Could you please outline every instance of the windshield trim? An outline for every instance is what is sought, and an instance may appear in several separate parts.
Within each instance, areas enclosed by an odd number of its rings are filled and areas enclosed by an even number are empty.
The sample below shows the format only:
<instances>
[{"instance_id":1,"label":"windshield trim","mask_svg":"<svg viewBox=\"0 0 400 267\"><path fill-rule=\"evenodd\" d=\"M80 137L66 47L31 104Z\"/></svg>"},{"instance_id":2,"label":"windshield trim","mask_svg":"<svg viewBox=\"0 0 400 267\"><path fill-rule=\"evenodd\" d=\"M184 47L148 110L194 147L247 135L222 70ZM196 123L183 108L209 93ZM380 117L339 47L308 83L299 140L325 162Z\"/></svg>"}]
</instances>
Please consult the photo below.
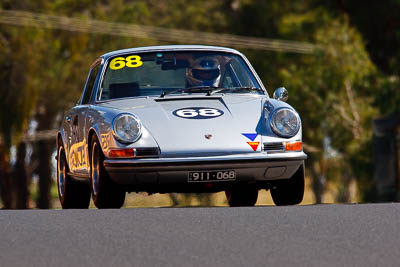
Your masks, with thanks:
<instances>
[{"instance_id":1,"label":"windshield trim","mask_svg":"<svg viewBox=\"0 0 400 267\"><path fill-rule=\"evenodd\" d=\"M101 75L94 93L94 104L101 103L106 100L98 100L100 90L104 80L105 73L107 69L110 59L120 56L127 55L134 53L143 53L166 52L196 52L200 51L211 52L218 52L236 55L240 57L248 68L250 72L254 77L260 87L264 91L264 95L269 99L269 95L265 87L260 78L245 55L238 51L233 49L228 48L216 47L212 49L206 46L204 47L199 46L195 48L191 47L185 48L180 47L174 48L161 48L147 49L145 48L136 50L132 49L125 50L121 50L121 53L115 53L111 52L102 56L101 55L102 63ZM145 97L151 97L149 96L142 96ZM122 97L117 99L123 99Z\"/></svg>"}]
</instances>

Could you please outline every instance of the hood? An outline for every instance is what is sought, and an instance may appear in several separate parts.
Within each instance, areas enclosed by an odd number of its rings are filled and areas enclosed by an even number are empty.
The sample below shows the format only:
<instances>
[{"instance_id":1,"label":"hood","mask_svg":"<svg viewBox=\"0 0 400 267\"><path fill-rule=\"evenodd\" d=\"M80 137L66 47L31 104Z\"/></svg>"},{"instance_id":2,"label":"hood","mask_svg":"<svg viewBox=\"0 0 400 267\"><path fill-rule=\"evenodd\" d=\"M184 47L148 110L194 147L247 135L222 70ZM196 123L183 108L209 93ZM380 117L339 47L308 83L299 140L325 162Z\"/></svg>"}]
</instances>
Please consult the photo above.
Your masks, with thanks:
<instances>
[{"instance_id":1,"label":"hood","mask_svg":"<svg viewBox=\"0 0 400 267\"><path fill-rule=\"evenodd\" d=\"M226 96L183 97L185 96L158 98L136 98L116 100L100 104L104 106L135 114L141 120L143 125L151 134L159 145L162 155L168 156L197 155L220 155L236 153L249 153L261 150L261 137L256 132L263 120L262 115L262 106L266 99L265 96L241 95L224 95Z\"/></svg>"}]
</instances>

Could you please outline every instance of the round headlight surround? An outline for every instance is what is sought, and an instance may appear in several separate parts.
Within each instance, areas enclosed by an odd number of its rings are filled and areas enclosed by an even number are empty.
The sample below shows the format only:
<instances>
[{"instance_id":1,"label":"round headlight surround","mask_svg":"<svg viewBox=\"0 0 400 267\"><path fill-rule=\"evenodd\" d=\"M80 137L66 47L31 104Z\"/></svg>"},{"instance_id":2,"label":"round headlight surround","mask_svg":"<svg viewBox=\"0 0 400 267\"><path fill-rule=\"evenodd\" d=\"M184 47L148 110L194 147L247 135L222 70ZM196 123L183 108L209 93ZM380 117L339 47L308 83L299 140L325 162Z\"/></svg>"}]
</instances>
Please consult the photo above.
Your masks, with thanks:
<instances>
[{"instance_id":1,"label":"round headlight surround","mask_svg":"<svg viewBox=\"0 0 400 267\"><path fill-rule=\"evenodd\" d=\"M301 123L300 117L297 112L296 112L292 109L284 107L283 108L279 108L272 112L270 116L270 126L274 133L281 137L288 138L290 138L296 135L300 129ZM297 121L297 125L296 126L290 133L281 131L280 128L282 128L282 126L280 127L278 126L276 120L276 116L281 112L290 112L294 117Z\"/></svg>"},{"instance_id":2,"label":"round headlight surround","mask_svg":"<svg viewBox=\"0 0 400 267\"><path fill-rule=\"evenodd\" d=\"M140 120L134 115L129 113L121 113L114 118L112 122L112 130L113 134L118 141L122 143L127 143L125 144L133 143L140 139L140 138L142 134L142 124ZM134 121L136 125L137 129L137 133L130 138L125 136L126 137L122 136L120 129L118 129L119 125L118 124L119 122L124 123L121 120L125 119L125 123L129 123L130 122Z\"/></svg>"}]
</instances>

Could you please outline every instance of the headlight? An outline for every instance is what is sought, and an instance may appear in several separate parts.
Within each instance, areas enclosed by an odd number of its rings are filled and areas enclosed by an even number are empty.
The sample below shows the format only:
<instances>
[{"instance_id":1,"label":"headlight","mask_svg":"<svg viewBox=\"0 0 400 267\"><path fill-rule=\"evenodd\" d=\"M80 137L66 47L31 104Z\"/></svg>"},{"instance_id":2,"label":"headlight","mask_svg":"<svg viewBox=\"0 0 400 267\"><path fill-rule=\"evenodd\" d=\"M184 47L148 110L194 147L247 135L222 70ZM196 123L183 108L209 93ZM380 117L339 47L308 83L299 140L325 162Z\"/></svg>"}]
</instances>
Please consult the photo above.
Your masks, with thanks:
<instances>
[{"instance_id":1,"label":"headlight","mask_svg":"<svg viewBox=\"0 0 400 267\"><path fill-rule=\"evenodd\" d=\"M132 143L138 140L140 137L142 133L142 125L139 119L134 116L135 115L127 114L121 114L114 118L113 123L113 133L114 135L120 142L125 143Z\"/></svg>"},{"instance_id":2,"label":"headlight","mask_svg":"<svg viewBox=\"0 0 400 267\"><path fill-rule=\"evenodd\" d=\"M278 135L282 137L287 137L287 138L295 136L299 130L300 126L300 118L298 114L292 110L287 108L281 108L274 111L271 115L270 124L273 131Z\"/></svg>"}]
</instances>

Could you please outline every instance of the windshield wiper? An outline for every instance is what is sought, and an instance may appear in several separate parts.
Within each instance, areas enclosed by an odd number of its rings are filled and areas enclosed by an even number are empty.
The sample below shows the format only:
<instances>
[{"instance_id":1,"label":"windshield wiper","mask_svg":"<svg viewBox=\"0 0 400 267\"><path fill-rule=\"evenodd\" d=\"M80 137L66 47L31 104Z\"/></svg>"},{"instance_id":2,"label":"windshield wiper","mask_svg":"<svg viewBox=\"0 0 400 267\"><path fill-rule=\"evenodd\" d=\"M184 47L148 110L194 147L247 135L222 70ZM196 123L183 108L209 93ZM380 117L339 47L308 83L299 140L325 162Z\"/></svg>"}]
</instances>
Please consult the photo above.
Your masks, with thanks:
<instances>
[{"instance_id":1,"label":"windshield wiper","mask_svg":"<svg viewBox=\"0 0 400 267\"><path fill-rule=\"evenodd\" d=\"M254 87L233 87L231 88L221 88L218 90L214 90L208 93L210 94L207 95L210 95L224 91L238 91L242 90L253 91L263 92L264 94L264 90L260 88Z\"/></svg>"},{"instance_id":2,"label":"windshield wiper","mask_svg":"<svg viewBox=\"0 0 400 267\"><path fill-rule=\"evenodd\" d=\"M194 86L196 87L183 88L175 90L169 91L163 91L160 97L164 97L165 95L170 94L181 92L199 92L207 90L208 92L207 96L208 95L211 95L210 92L217 89L226 89L224 88L213 86Z\"/></svg>"},{"instance_id":3,"label":"windshield wiper","mask_svg":"<svg viewBox=\"0 0 400 267\"><path fill-rule=\"evenodd\" d=\"M218 93L224 91L238 91L242 90L264 92L264 90L260 88L254 87L236 87L228 88L213 86L196 86L194 87L184 88L171 91L163 91L160 97L163 97L168 94L171 94L179 92L199 92L207 90L207 96L211 96L213 94Z\"/></svg>"}]
</instances>

